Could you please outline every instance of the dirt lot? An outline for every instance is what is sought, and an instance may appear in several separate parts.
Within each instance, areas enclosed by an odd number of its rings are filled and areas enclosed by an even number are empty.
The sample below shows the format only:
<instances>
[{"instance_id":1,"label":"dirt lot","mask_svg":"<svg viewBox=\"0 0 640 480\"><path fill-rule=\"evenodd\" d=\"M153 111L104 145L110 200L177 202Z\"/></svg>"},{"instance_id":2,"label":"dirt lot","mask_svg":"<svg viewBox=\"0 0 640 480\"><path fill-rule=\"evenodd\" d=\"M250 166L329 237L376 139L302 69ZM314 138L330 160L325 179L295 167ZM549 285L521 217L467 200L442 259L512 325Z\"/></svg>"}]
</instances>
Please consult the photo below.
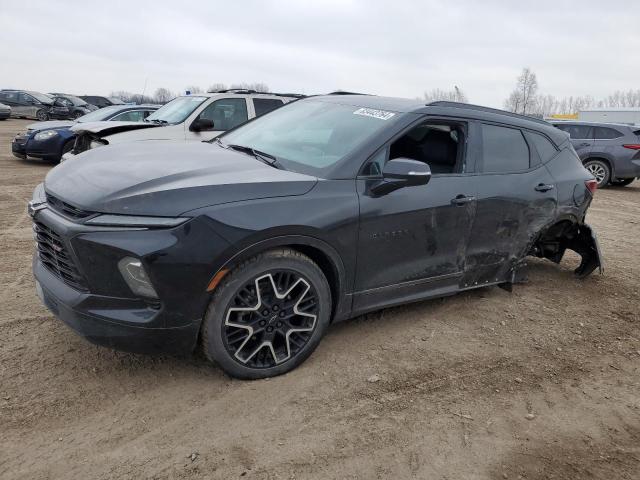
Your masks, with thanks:
<instances>
[{"instance_id":1,"label":"dirt lot","mask_svg":"<svg viewBox=\"0 0 640 480\"><path fill-rule=\"evenodd\" d=\"M365 479L382 478L459 479L510 478L639 479L640 470L640 181L625 188L599 190L588 219L598 232L606 261L606 274L579 281L571 275L577 257L568 258L561 266L533 259L529 282L508 293L498 288L487 288L445 299L386 310L334 326L315 353L302 367L283 377L254 382L233 381L198 356L189 358L147 357L116 352L89 345L49 314L36 298L30 268L33 240L25 207L34 186L43 179L51 165L15 159L10 153L10 138L29 122L11 120L0 123L0 305L0 477L27 479L55 478L128 479L153 478ZM368 382L375 373L381 380Z\"/></svg>"}]
</instances>

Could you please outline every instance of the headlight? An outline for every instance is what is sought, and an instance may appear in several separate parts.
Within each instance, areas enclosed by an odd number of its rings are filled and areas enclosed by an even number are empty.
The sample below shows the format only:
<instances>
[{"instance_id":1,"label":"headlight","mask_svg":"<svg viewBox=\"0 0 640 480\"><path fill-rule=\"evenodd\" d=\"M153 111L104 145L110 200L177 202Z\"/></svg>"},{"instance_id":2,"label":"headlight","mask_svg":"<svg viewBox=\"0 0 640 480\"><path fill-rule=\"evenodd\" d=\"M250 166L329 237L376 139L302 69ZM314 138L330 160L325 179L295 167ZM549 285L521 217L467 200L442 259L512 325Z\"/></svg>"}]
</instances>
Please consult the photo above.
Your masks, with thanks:
<instances>
[{"instance_id":1,"label":"headlight","mask_svg":"<svg viewBox=\"0 0 640 480\"><path fill-rule=\"evenodd\" d=\"M41 141L49 139L54 137L58 135L58 132L54 130L50 130L38 133L33 137L37 141Z\"/></svg>"},{"instance_id":2,"label":"headlight","mask_svg":"<svg viewBox=\"0 0 640 480\"><path fill-rule=\"evenodd\" d=\"M132 257L126 257L118 262L118 267L124 279L133 292L138 295L146 297L158 298L157 294L140 260Z\"/></svg>"},{"instance_id":3,"label":"headlight","mask_svg":"<svg viewBox=\"0 0 640 480\"><path fill-rule=\"evenodd\" d=\"M103 214L85 221L85 224L103 226L129 227L150 228L168 228L178 226L190 219L187 217L150 217L144 216L122 215Z\"/></svg>"}]
</instances>

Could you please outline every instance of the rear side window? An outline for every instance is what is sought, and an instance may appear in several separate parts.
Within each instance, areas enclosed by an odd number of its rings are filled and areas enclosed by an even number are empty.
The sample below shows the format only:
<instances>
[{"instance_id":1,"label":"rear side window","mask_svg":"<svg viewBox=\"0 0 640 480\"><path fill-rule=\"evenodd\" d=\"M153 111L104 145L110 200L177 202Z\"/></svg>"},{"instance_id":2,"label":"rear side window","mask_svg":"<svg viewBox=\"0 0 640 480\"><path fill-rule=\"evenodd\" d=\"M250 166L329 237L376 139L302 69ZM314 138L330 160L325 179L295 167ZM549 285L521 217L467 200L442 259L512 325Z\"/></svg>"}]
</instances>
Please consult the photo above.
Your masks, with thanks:
<instances>
[{"instance_id":1,"label":"rear side window","mask_svg":"<svg viewBox=\"0 0 640 480\"><path fill-rule=\"evenodd\" d=\"M531 132L527 132L527 137L537 152L540 159L542 163L545 163L556 155L558 151L554 145L543 135Z\"/></svg>"},{"instance_id":2,"label":"rear side window","mask_svg":"<svg viewBox=\"0 0 640 480\"><path fill-rule=\"evenodd\" d=\"M517 129L484 124L482 125L483 161L483 173L497 173L521 171L529 169L530 165L530 154L528 146L521 131Z\"/></svg>"},{"instance_id":3,"label":"rear side window","mask_svg":"<svg viewBox=\"0 0 640 480\"><path fill-rule=\"evenodd\" d=\"M594 135L595 139L613 139L622 137L624 135L620 132L612 128L604 127L594 127Z\"/></svg>"},{"instance_id":4,"label":"rear side window","mask_svg":"<svg viewBox=\"0 0 640 480\"><path fill-rule=\"evenodd\" d=\"M283 105L283 100L274 99L254 98L253 101L255 112L255 116L258 117L267 113Z\"/></svg>"},{"instance_id":5,"label":"rear side window","mask_svg":"<svg viewBox=\"0 0 640 480\"><path fill-rule=\"evenodd\" d=\"M568 133L571 139L592 139L593 137L592 126L584 125L559 124L561 125L556 125L557 128L564 131Z\"/></svg>"}]
</instances>

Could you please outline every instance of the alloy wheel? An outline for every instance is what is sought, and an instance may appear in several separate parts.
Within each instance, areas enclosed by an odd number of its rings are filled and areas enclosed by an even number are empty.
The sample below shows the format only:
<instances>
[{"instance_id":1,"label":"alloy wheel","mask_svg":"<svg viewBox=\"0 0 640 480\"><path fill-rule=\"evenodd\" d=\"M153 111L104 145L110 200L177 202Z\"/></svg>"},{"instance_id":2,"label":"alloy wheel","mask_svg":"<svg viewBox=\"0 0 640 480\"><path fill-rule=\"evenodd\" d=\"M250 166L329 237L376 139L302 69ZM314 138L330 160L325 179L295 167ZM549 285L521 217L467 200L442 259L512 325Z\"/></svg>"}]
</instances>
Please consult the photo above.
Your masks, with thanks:
<instances>
[{"instance_id":1,"label":"alloy wheel","mask_svg":"<svg viewBox=\"0 0 640 480\"><path fill-rule=\"evenodd\" d=\"M279 365L296 356L304 347L312 336L317 323L319 302L317 293L311 283L294 271L286 270L278 270L263 274L242 286L237 292L226 311L222 334L224 345L228 352L235 360L248 367L258 369L265 369Z\"/></svg>"},{"instance_id":2,"label":"alloy wheel","mask_svg":"<svg viewBox=\"0 0 640 480\"><path fill-rule=\"evenodd\" d=\"M598 163L591 163L586 166L587 171L588 171L594 176L597 181L599 186L602 185L607 173L604 167Z\"/></svg>"},{"instance_id":3,"label":"alloy wheel","mask_svg":"<svg viewBox=\"0 0 640 480\"><path fill-rule=\"evenodd\" d=\"M49 118L48 113L41 109L36 112L36 118L40 121L47 121Z\"/></svg>"}]
</instances>

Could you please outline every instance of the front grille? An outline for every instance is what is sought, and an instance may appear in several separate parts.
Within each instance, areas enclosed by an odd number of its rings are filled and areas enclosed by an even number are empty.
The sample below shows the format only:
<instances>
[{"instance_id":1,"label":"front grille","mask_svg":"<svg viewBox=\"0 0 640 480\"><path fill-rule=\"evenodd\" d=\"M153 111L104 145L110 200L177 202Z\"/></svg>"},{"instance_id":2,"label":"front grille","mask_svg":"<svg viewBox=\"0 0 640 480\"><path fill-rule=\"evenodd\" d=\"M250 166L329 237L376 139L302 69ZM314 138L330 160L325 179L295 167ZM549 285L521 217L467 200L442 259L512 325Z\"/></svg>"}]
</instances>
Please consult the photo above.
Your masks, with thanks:
<instances>
[{"instance_id":1,"label":"front grille","mask_svg":"<svg viewBox=\"0 0 640 480\"><path fill-rule=\"evenodd\" d=\"M51 272L67 284L77 290L86 291L87 289L84 279L76 267L72 258L69 254L60 236L50 228L39 222L34 222L33 227L37 244L37 248L38 256L43 265Z\"/></svg>"},{"instance_id":2,"label":"front grille","mask_svg":"<svg viewBox=\"0 0 640 480\"><path fill-rule=\"evenodd\" d=\"M46 196L47 202L52 209L68 217L75 219L80 219L85 218L93 214L93 212L86 211L78 208L68 203L61 200L54 196L47 193Z\"/></svg>"}]
</instances>

